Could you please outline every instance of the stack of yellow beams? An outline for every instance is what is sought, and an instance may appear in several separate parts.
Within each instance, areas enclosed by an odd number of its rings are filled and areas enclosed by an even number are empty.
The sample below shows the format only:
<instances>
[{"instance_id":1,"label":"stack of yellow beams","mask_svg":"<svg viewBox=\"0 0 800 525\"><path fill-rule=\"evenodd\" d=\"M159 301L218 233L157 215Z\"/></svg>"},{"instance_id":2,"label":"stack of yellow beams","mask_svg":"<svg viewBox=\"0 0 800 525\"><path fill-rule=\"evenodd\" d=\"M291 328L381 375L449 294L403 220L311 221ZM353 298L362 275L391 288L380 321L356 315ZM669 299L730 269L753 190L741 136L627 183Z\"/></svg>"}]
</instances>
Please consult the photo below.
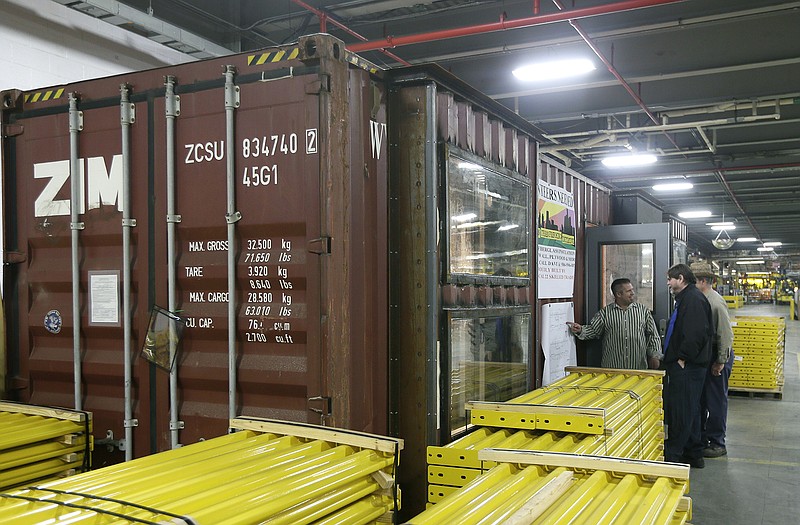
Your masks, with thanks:
<instances>
[{"instance_id":1,"label":"stack of yellow beams","mask_svg":"<svg viewBox=\"0 0 800 525\"><path fill-rule=\"evenodd\" d=\"M0 491L44 479L70 475L89 469L92 443L91 436L91 413L66 409L35 406L4 401L0 403Z\"/></svg>"},{"instance_id":2,"label":"stack of yellow beams","mask_svg":"<svg viewBox=\"0 0 800 525\"><path fill-rule=\"evenodd\" d=\"M487 449L479 454L480 459L495 465L484 474L408 521L407 525L473 524L538 525L553 525L635 524L672 525L685 524L691 517L691 499L686 496L689 484L689 466L647 461L511 450Z\"/></svg>"},{"instance_id":3,"label":"stack of yellow beams","mask_svg":"<svg viewBox=\"0 0 800 525\"><path fill-rule=\"evenodd\" d=\"M238 432L75 476L67 480L51 482L0 496L0 522L9 524L60 523L96 525L140 523L223 525L265 524L357 525L392 519L398 495L393 476L402 444L400 440L336 429L253 418L237 418L230 425Z\"/></svg>"},{"instance_id":4,"label":"stack of yellow beams","mask_svg":"<svg viewBox=\"0 0 800 525\"><path fill-rule=\"evenodd\" d=\"M663 372L569 367L567 376L546 387L530 392L504 403L471 402L471 421L475 427L470 433L446 446L428 446L428 503L435 503L480 475L479 451L488 448L501 448L591 454L650 460L663 460L664 435L663 418Z\"/></svg>"},{"instance_id":5,"label":"stack of yellow beams","mask_svg":"<svg viewBox=\"0 0 800 525\"><path fill-rule=\"evenodd\" d=\"M780 317L735 316L732 322L734 337L733 346L736 359L729 382L729 386L732 390L755 391L767 390L776 391L783 387L784 365L785 319Z\"/></svg>"},{"instance_id":6,"label":"stack of yellow beams","mask_svg":"<svg viewBox=\"0 0 800 525\"><path fill-rule=\"evenodd\" d=\"M740 295L734 295L732 296L722 296L726 303L729 309L735 309L743 307L744 303L744 297Z\"/></svg>"}]
</instances>

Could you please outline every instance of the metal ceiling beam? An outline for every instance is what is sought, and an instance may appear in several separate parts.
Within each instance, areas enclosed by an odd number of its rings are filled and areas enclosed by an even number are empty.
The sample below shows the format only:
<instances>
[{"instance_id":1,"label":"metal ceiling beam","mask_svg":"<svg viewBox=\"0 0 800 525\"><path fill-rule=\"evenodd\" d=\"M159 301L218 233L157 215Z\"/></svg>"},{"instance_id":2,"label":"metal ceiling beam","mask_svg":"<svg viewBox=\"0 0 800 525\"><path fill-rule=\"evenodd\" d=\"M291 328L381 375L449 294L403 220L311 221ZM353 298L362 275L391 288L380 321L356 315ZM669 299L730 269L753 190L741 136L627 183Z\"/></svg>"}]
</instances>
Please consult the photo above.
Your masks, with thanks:
<instances>
[{"instance_id":1,"label":"metal ceiling beam","mask_svg":"<svg viewBox=\"0 0 800 525\"><path fill-rule=\"evenodd\" d=\"M775 113L766 115L751 115L740 117L735 117L691 122L668 124L658 124L651 126L645 126L596 130L557 134L550 134L544 135L545 138L554 139L586 137L592 137L600 135L615 135L623 133L656 132L686 130L692 130L701 127L717 126L729 124L743 123L764 120L780 120L780 114Z\"/></svg>"},{"instance_id":2,"label":"metal ceiling beam","mask_svg":"<svg viewBox=\"0 0 800 525\"><path fill-rule=\"evenodd\" d=\"M390 36L380 40L353 44L347 46L349 50L357 53L414 44L501 31L528 27L600 15L617 13L642 8L681 2L685 0L626 0L621 2L599 6L571 10L513 20L506 20L503 14L498 22L450 29L399 37Z\"/></svg>"},{"instance_id":3,"label":"metal ceiling beam","mask_svg":"<svg viewBox=\"0 0 800 525\"><path fill-rule=\"evenodd\" d=\"M83 4L103 11L120 23L112 23L125 29L125 23L132 23L160 36L165 36L168 40L151 37L147 37L168 47L170 47L199 58L228 55L234 52L230 49L220 46L206 39L167 22L158 19L148 14L130 7L115 0L82 0L78 2L69 0L54 0L58 3L99 19L104 20L103 16L98 16L90 11L80 8ZM177 43L192 49L192 53L170 44Z\"/></svg>"},{"instance_id":4,"label":"metal ceiling beam","mask_svg":"<svg viewBox=\"0 0 800 525\"><path fill-rule=\"evenodd\" d=\"M737 72L776 67L794 66L800 63L800 57L756 62L731 66L725 66L692 70L688 71L630 77L629 81L635 83L642 83L671 80L702 76L711 76L719 74ZM608 81L574 84L564 86L525 90L493 94L490 98L497 99L514 98L532 96L554 93L562 93L568 91L576 91L601 88L612 87L617 85L616 81Z\"/></svg>"}]
</instances>

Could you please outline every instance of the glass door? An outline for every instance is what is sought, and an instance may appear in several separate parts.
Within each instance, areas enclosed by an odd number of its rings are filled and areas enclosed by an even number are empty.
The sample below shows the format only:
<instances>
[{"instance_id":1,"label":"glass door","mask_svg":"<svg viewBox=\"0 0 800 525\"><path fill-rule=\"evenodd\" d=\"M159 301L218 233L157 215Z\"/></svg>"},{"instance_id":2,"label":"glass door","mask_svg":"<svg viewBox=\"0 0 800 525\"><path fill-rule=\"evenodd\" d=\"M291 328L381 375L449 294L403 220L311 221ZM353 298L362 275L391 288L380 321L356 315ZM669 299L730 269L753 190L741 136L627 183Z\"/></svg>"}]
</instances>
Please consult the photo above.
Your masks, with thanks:
<instances>
[{"instance_id":1,"label":"glass door","mask_svg":"<svg viewBox=\"0 0 800 525\"><path fill-rule=\"evenodd\" d=\"M586 319L577 322L587 323L600 308L614 301L610 288L611 284L616 278L629 278L634 287L637 301L650 309L663 337L670 312L670 300L666 274L671 258L669 223L641 224L586 228L586 262L587 272ZM601 353L598 341L591 341L586 362L591 366L599 366Z\"/></svg>"}]
</instances>

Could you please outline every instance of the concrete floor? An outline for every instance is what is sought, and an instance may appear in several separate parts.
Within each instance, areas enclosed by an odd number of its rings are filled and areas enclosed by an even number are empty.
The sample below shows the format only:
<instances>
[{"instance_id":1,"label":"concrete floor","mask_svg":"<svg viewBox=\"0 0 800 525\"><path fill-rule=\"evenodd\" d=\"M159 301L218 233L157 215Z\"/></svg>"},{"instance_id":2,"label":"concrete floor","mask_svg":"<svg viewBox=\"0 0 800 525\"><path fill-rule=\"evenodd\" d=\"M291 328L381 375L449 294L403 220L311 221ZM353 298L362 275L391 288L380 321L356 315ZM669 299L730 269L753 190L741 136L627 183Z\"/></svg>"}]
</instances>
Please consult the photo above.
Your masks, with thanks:
<instances>
[{"instance_id":1,"label":"concrete floor","mask_svg":"<svg viewBox=\"0 0 800 525\"><path fill-rule=\"evenodd\" d=\"M800 352L800 321L789 320L789 306L748 305L737 310L730 310L730 315L784 316L787 320L787 332L785 350L785 382L782 400L770 396L744 397L734 394L729 395L728 429L726 438L728 455L720 458L706 459L706 467L700 470L692 469L690 476L690 496L693 502L693 517L691 522L696 525L779 525L800 523Z\"/></svg>"}]
</instances>

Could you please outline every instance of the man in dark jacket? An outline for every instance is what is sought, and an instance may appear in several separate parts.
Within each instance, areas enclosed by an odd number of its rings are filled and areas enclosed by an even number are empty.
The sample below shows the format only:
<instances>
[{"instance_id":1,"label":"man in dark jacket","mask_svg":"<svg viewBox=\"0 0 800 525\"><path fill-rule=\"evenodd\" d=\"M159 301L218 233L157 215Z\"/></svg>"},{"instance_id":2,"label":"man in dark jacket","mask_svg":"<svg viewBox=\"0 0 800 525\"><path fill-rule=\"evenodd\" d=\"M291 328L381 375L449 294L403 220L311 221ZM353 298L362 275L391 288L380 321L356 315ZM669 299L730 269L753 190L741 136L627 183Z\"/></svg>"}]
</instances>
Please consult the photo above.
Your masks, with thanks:
<instances>
[{"instance_id":1,"label":"man in dark jacket","mask_svg":"<svg viewBox=\"0 0 800 525\"><path fill-rule=\"evenodd\" d=\"M711 308L705 296L695 285L696 279L690 268L684 264L677 264L668 269L668 282L675 299L675 305L666 334L663 366L666 371L666 381L664 397L667 438L665 442L665 461L689 463L693 468L704 468L703 445L701 440L700 417L701 396L706 373L711 357L711 349L714 333Z\"/></svg>"}]
</instances>

